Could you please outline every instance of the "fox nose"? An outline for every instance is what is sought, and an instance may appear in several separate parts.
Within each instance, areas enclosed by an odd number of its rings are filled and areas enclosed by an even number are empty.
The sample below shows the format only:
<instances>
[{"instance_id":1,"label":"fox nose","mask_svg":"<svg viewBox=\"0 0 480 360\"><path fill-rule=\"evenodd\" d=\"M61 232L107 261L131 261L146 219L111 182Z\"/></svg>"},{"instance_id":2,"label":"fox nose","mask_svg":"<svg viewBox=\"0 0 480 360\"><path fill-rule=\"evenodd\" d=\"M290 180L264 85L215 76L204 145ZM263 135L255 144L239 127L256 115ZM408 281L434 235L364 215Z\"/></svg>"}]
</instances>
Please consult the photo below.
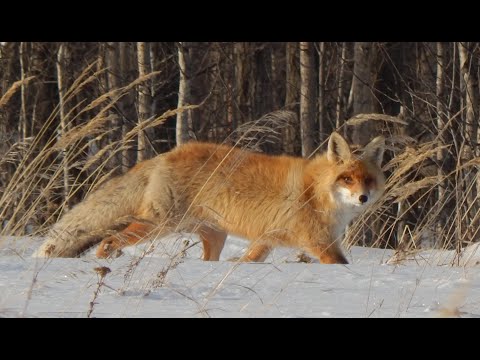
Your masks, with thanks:
<instances>
[{"instance_id":1,"label":"fox nose","mask_svg":"<svg viewBox=\"0 0 480 360\"><path fill-rule=\"evenodd\" d=\"M359 197L359 201L362 203L366 203L368 200L368 196L364 195L360 195Z\"/></svg>"}]
</instances>

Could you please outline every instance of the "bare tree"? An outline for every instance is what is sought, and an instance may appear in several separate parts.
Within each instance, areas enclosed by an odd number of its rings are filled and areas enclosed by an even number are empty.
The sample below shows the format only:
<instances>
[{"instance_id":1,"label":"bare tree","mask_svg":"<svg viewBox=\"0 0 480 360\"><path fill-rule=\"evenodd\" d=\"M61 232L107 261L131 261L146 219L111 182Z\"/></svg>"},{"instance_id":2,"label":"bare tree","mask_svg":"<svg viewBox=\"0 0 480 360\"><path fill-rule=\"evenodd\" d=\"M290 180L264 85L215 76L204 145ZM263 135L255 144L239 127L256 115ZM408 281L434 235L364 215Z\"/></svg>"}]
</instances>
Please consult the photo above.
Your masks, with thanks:
<instances>
[{"instance_id":1,"label":"bare tree","mask_svg":"<svg viewBox=\"0 0 480 360\"><path fill-rule=\"evenodd\" d=\"M132 53L133 44L128 42L119 42L119 62L121 78L121 84L128 84L134 81L135 68ZM118 104L118 107L123 119L122 124L122 138L125 138L128 132L133 128L136 121L137 114L135 110L135 97L133 93L130 92L124 96ZM122 152L122 172L125 172L134 165L137 158L137 154L131 146L124 146Z\"/></svg>"},{"instance_id":2,"label":"bare tree","mask_svg":"<svg viewBox=\"0 0 480 360\"><path fill-rule=\"evenodd\" d=\"M460 63L460 70L463 81L465 97L465 106L466 110L464 131L463 136L466 142L464 147L463 158L464 163L478 155L479 131L478 120L478 82L476 78L473 58L474 48L478 45L469 43L462 43L457 43ZM465 170L464 180L465 191L468 195L466 198L466 211L469 219L473 219L478 206L475 202L477 198L477 194L480 193L480 181L477 176L477 171L470 167ZM466 225L467 232L465 237L468 242L473 240L474 229L470 226ZM460 251L460 241L457 246L457 250Z\"/></svg>"},{"instance_id":3,"label":"bare tree","mask_svg":"<svg viewBox=\"0 0 480 360\"><path fill-rule=\"evenodd\" d=\"M465 138L469 140L465 148L466 154L466 158L469 159L473 156L477 156L475 149L478 142L478 87L478 83L475 75L474 62L472 61L472 57L474 46L470 43L462 43L457 43L460 61L460 70L465 86L466 125L465 130Z\"/></svg>"},{"instance_id":4,"label":"bare tree","mask_svg":"<svg viewBox=\"0 0 480 360\"><path fill-rule=\"evenodd\" d=\"M60 133L63 137L68 129L68 125L66 117L66 96L68 85L67 75L66 73L69 68L70 56L68 46L62 42L59 46L57 56L57 79L59 98L59 107L60 129ZM70 207L69 200L70 185L69 182L69 164L66 149L63 149L63 154L62 158L63 166L63 194L66 200L66 207Z\"/></svg>"},{"instance_id":5,"label":"bare tree","mask_svg":"<svg viewBox=\"0 0 480 360\"><path fill-rule=\"evenodd\" d=\"M283 101L282 101L285 97L285 92L283 84L285 83L285 65L286 61L285 48L282 43L272 43L271 46L271 58L272 98L272 105L273 109L277 110L283 105Z\"/></svg>"},{"instance_id":6,"label":"bare tree","mask_svg":"<svg viewBox=\"0 0 480 360\"><path fill-rule=\"evenodd\" d=\"M234 44L235 70L236 109L234 113L233 122L234 120L233 126L235 128L243 123L243 122L251 120L253 116L253 106L251 102L252 98L253 88L254 83L253 64L251 60L253 58L252 54L254 50L254 44L246 42L239 42Z\"/></svg>"},{"instance_id":7,"label":"bare tree","mask_svg":"<svg viewBox=\"0 0 480 360\"><path fill-rule=\"evenodd\" d=\"M341 54L339 59L338 76L338 86L336 108L336 119L335 126L338 130L345 120L344 115L343 106L344 108L343 99L344 95L343 94L344 90L345 70L345 63L347 60L347 43L343 42L341 49Z\"/></svg>"},{"instance_id":8,"label":"bare tree","mask_svg":"<svg viewBox=\"0 0 480 360\"><path fill-rule=\"evenodd\" d=\"M143 82L138 85L138 122L141 123L147 120L151 115L150 110L151 106L150 101L150 87ZM137 42L138 70L140 79L150 72L149 65L150 67L150 52L148 43L142 42ZM150 146L146 137L146 132L142 130L138 134L138 142L137 163L151 156Z\"/></svg>"},{"instance_id":9,"label":"bare tree","mask_svg":"<svg viewBox=\"0 0 480 360\"><path fill-rule=\"evenodd\" d=\"M295 111L298 111L299 95L300 71L299 66L299 58L298 43L294 42L286 42L286 82L285 86L286 90L285 101L285 108ZM299 124L293 124L293 126L284 128L284 148L286 153L291 154L295 154L295 144L299 128Z\"/></svg>"},{"instance_id":10,"label":"bare tree","mask_svg":"<svg viewBox=\"0 0 480 360\"><path fill-rule=\"evenodd\" d=\"M445 189L446 183L443 179L444 175L443 164L445 155L445 151L442 147L445 143L444 128L447 120L446 117L446 113L445 82L445 61L446 53L445 44L441 42L437 42L437 70L436 87L437 105L436 103L437 111L437 126L439 147L437 151L436 158L438 166L437 171L439 182L437 190L437 200L439 203L445 198ZM440 217L437 228L437 234L441 234L444 223L444 218Z\"/></svg>"},{"instance_id":11,"label":"bare tree","mask_svg":"<svg viewBox=\"0 0 480 360\"><path fill-rule=\"evenodd\" d=\"M107 58L108 70L107 74L109 90L118 89L122 86L122 80L120 76L120 61L119 42L109 42L107 45ZM122 138L122 126L123 120L122 116L123 100L119 99L116 104L116 108L109 113L111 118L110 123L113 130L110 135L110 142L120 142ZM117 151L112 157L112 167L118 167L118 172L120 172L122 167L121 153ZM112 150L116 151L116 149Z\"/></svg>"},{"instance_id":12,"label":"bare tree","mask_svg":"<svg viewBox=\"0 0 480 360\"><path fill-rule=\"evenodd\" d=\"M208 87L208 78L211 71L210 66L210 61L212 58L210 55L210 43L186 42L181 42L179 46L178 54L180 74L179 94L178 99L178 106L191 105L196 105L200 104L206 100L209 92ZM208 117L202 116L202 109L198 108L182 112L177 117L177 144L180 144L198 136L202 121L210 121Z\"/></svg>"},{"instance_id":13,"label":"bare tree","mask_svg":"<svg viewBox=\"0 0 480 360\"><path fill-rule=\"evenodd\" d=\"M326 68L325 59L325 42L320 42L319 47L318 54L319 58L318 87L318 122L319 140L321 144L328 136L328 134L326 134L324 129L326 120L325 107L325 85L326 87L325 78L325 66Z\"/></svg>"},{"instance_id":14,"label":"bare tree","mask_svg":"<svg viewBox=\"0 0 480 360\"><path fill-rule=\"evenodd\" d=\"M316 106L314 58L314 50L313 43L309 42L300 42L300 72L301 78L300 113L302 152L302 156L309 157L314 151L316 146L315 139L317 132L315 128Z\"/></svg>"},{"instance_id":15,"label":"bare tree","mask_svg":"<svg viewBox=\"0 0 480 360\"><path fill-rule=\"evenodd\" d=\"M26 91L26 86L23 81L26 79L27 66L25 57L27 56L26 51L27 44L25 42L21 42L19 46L20 73L22 82L21 89L21 102L18 133L19 135L19 141L24 141L27 136L27 112L26 108L27 104Z\"/></svg>"},{"instance_id":16,"label":"bare tree","mask_svg":"<svg viewBox=\"0 0 480 360\"><path fill-rule=\"evenodd\" d=\"M188 101L190 97L190 89L189 78L187 72L187 64L189 60L188 51L188 43L182 42L178 44L178 60L180 77L178 95L178 108L188 105ZM187 142L190 138L189 133L189 128L191 128L191 123L189 123L190 118L187 111L184 111L177 114L176 135L176 142L177 146Z\"/></svg>"},{"instance_id":17,"label":"bare tree","mask_svg":"<svg viewBox=\"0 0 480 360\"><path fill-rule=\"evenodd\" d=\"M353 115L364 113L375 113L375 104L374 91L376 78L375 65L377 57L377 51L375 43L369 42L356 42L354 48L354 75L352 83L353 103ZM354 127L353 132L353 142L360 145L366 145L371 138L373 131L373 124L370 122L365 122Z\"/></svg>"}]
</instances>

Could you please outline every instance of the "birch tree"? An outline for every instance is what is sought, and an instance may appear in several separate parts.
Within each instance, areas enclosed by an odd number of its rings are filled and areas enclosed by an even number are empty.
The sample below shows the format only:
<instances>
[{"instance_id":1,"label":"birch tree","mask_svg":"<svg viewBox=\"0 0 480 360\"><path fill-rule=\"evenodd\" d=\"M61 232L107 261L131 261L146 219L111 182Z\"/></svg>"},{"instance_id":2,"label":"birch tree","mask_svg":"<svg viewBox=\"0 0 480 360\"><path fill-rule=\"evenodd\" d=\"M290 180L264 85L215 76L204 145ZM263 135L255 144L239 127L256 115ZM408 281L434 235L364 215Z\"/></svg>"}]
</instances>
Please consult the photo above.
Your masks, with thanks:
<instances>
[{"instance_id":1,"label":"birch tree","mask_svg":"<svg viewBox=\"0 0 480 360\"><path fill-rule=\"evenodd\" d=\"M68 125L66 117L66 95L68 87L67 73L69 66L69 52L68 45L61 43L59 46L57 56L57 80L59 99L59 108L60 130L60 135L64 136L68 130ZM70 206L69 201L70 184L69 183L69 166L67 150L63 149L62 167L63 169L63 194L65 198L65 203L67 208Z\"/></svg>"},{"instance_id":2,"label":"birch tree","mask_svg":"<svg viewBox=\"0 0 480 360\"><path fill-rule=\"evenodd\" d=\"M178 109L188 104L188 101L190 97L190 88L189 77L187 73L187 66L189 59L188 48L189 44L181 41L178 45L179 82L178 99ZM177 146L187 142L189 139L189 128L190 126L188 113L187 111L183 111L177 114L176 133L176 142Z\"/></svg>"},{"instance_id":3,"label":"birch tree","mask_svg":"<svg viewBox=\"0 0 480 360\"><path fill-rule=\"evenodd\" d=\"M146 121L150 116L150 87L142 81L138 86L138 123L140 124ZM137 42L138 71L140 79L149 73L150 57L150 53L148 44L144 42ZM137 162L139 162L150 157L151 153L150 146L146 137L146 131L141 129L138 133L138 143Z\"/></svg>"}]
</instances>

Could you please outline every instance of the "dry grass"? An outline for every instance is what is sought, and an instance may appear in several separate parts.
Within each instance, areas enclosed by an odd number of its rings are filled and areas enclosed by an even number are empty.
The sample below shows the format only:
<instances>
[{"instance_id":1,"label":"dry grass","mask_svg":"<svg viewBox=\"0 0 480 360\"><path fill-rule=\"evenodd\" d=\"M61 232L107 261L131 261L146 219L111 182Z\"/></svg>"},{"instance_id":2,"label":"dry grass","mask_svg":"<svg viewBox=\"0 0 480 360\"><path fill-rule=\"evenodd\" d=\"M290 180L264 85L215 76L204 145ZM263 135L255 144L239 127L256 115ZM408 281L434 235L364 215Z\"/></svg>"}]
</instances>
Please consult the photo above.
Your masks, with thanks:
<instances>
[{"instance_id":1,"label":"dry grass","mask_svg":"<svg viewBox=\"0 0 480 360\"><path fill-rule=\"evenodd\" d=\"M268 113L256 120L247 122L241 125L233 132L232 136L236 146L259 152L265 152L277 154L283 153L284 149L282 135L289 128L293 128L298 122L298 117L295 112L284 110L279 110Z\"/></svg>"},{"instance_id":2,"label":"dry grass","mask_svg":"<svg viewBox=\"0 0 480 360\"><path fill-rule=\"evenodd\" d=\"M478 201L478 184L475 176L479 163L477 158L465 159L461 146L453 144L444 145L438 137L422 143L413 143L411 138L397 134L387 137L387 155L390 159L384 164L383 168L387 175L386 191L382 198L351 226L344 241L346 247L361 245L396 249L395 262L399 262L403 258L408 258L420 249L430 247L448 250L455 249L459 252L477 239L478 226L471 226L478 223L479 214ZM445 166L443 171L439 171L438 153L443 153L443 158L456 159L454 166L449 169ZM375 119L393 122L392 117L382 118ZM363 115L361 119L371 118L373 115ZM453 119L449 119L449 125Z\"/></svg>"},{"instance_id":3,"label":"dry grass","mask_svg":"<svg viewBox=\"0 0 480 360\"><path fill-rule=\"evenodd\" d=\"M89 103L83 104L74 103L77 94L86 86L95 80L105 70L93 71L95 64L91 64L81 74L66 93L65 104L71 107L65 118L66 128L62 130L55 120L59 113L58 105L44 124L41 131L36 136L13 144L10 149L0 160L0 173L8 174L9 178L4 188L0 188L0 219L8 220L7 224L1 228L0 235L23 235L27 226L34 227L34 234L42 234L64 211L72 201L79 201L78 192L88 193L98 185L118 172L118 167L114 160L124 149L128 149L139 132L151 127L162 125L168 118L184 111L194 109L199 105L186 106L182 108L170 110L161 115L138 124L122 138L114 141L108 141L116 125L112 122L114 118L110 112L119 100L139 84L156 76L159 72L148 74L126 86L110 91ZM23 83L27 83L31 77L20 83L15 83L5 94L2 99L2 106ZM85 115L89 113L96 112L87 122L80 122L80 118ZM65 189L65 173L68 177L68 189ZM46 133L51 133L51 137L46 137Z\"/></svg>"},{"instance_id":4,"label":"dry grass","mask_svg":"<svg viewBox=\"0 0 480 360\"><path fill-rule=\"evenodd\" d=\"M4 94L0 99L0 108L4 107L16 92L20 89L22 85L25 85L35 78L33 75L22 80L16 81Z\"/></svg>"}]
</instances>

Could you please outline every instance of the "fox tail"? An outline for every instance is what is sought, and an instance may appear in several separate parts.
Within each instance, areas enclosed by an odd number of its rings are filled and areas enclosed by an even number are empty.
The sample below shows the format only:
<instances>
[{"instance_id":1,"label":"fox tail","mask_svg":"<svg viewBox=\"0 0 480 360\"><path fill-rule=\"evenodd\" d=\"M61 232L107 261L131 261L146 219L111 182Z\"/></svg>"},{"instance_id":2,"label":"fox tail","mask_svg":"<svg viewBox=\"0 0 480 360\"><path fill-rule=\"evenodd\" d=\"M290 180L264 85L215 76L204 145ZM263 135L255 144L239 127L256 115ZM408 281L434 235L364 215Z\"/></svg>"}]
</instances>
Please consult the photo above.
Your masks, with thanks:
<instances>
[{"instance_id":1,"label":"fox tail","mask_svg":"<svg viewBox=\"0 0 480 360\"><path fill-rule=\"evenodd\" d=\"M74 257L101 241L104 237L127 226L138 211L143 200L148 179L135 172L129 172L121 176L109 180L98 189L89 195L86 199L75 206L64 215L50 230L45 241L33 255L35 257Z\"/></svg>"}]
</instances>

